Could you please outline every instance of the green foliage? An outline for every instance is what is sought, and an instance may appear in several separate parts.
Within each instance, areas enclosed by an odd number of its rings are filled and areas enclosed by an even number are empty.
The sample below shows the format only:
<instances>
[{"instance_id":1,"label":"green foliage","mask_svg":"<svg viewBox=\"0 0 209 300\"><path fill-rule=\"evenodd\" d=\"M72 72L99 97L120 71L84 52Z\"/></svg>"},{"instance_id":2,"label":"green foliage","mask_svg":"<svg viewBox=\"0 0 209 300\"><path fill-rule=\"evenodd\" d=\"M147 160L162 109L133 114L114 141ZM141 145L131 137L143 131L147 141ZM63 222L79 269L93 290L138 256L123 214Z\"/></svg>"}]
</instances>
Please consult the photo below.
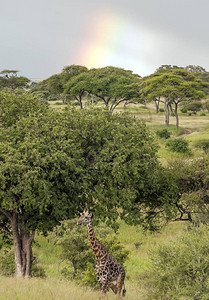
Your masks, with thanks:
<instances>
[{"instance_id":1,"label":"green foliage","mask_svg":"<svg viewBox=\"0 0 209 300\"><path fill-rule=\"evenodd\" d=\"M34 262L33 260L32 267L32 277L46 278L46 274L45 269L41 266L40 265L38 261L36 259Z\"/></svg>"},{"instance_id":2,"label":"green foliage","mask_svg":"<svg viewBox=\"0 0 209 300\"><path fill-rule=\"evenodd\" d=\"M207 226L201 226L198 228L193 228L183 234L174 241L157 247L154 251L150 251L151 267L151 273L149 274L150 290L150 299L181 299L181 297L185 297L189 299L198 299L205 300L209 298L209 231Z\"/></svg>"},{"instance_id":3,"label":"green foliage","mask_svg":"<svg viewBox=\"0 0 209 300\"><path fill-rule=\"evenodd\" d=\"M181 110L182 113L187 113L187 111L188 111L186 107L183 107Z\"/></svg>"},{"instance_id":4,"label":"green foliage","mask_svg":"<svg viewBox=\"0 0 209 300\"><path fill-rule=\"evenodd\" d=\"M169 163L169 168L173 175L173 183L175 182L176 186L178 187L176 207L178 208L176 216L176 220L187 220L196 224L203 223L207 223L208 217L208 205L209 197L208 193L209 185L209 179L208 175L209 171L209 162L207 156L205 158L175 160L171 163Z\"/></svg>"},{"instance_id":5,"label":"green foliage","mask_svg":"<svg viewBox=\"0 0 209 300\"><path fill-rule=\"evenodd\" d=\"M57 226L54 230L49 236L49 238L52 242L61 247L60 260L68 260L71 264L70 268L71 272L67 271L68 268L66 266L62 272L65 273L65 277L70 277L74 278L78 271L86 270L87 263L90 259L93 264L93 257L91 254L90 245L89 241L86 227L82 226L76 226L76 219L72 219L74 220L63 221L60 226Z\"/></svg>"},{"instance_id":6,"label":"green foliage","mask_svg":"<svg viewBox=\"0 0 209 300\"><path fill-rule=\"evenodd\" d=\"M0 128L6 128L11 126L21 119L27 117L45 113L46 112L48 107L45 103L40 103L39 100L25 93L17 94L19 93L13 92L14 93L2 91L0 93Z\"/></svg>"},{"instance_id":7,"label":"green foliage","mask_svg":"<svg viewBox=\"0 0 209 300\"><path fill-rule=\"evenodd\" d=\"M6 276L10 276L14 274L15 272L14 255L14 251L8 248L2 248L0 252L0 274Z\"/></svg>"},{"instance_id":8,"label":"green foliage","mask_svg":"<svg viewBox=\"0 0 209 300\"><path fill-rule=\"evenodd\" d=\"M189 145L188 141L183 138L180 138L176 139L170 139L166 144L166 145L169 149L170 151L174 152L183 153L187 153L189 154L190 152Z\"/></svg>"},{"instance_id":9,"label":"green foliage","mask_svg":"<svg viewBox=\"0 0 209 300\"><path fill-rule=\"evenodd\" d=\"M158 130L156 133L160 138L169 139L171 135L171 133L166 129L160 129L162 130Z\"/></svg>"}]
</instances>

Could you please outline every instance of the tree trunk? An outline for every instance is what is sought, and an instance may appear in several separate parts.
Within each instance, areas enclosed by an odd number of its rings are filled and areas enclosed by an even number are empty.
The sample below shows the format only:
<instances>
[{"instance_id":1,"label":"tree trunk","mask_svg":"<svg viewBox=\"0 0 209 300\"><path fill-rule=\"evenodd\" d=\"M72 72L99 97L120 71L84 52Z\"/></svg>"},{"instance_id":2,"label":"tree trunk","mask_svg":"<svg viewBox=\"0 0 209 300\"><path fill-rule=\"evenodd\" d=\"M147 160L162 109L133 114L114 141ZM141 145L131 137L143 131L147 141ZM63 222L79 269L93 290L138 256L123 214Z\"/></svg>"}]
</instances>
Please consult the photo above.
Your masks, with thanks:
<instances>
[{"instance_id":1,"label":"tree trunk","mask_svg":"<svg viewBox=\"0 0 209 300\"><path fill-rule=\"evenodd\" d=\"M36 232L29 233L22 225L19 221L18 214L14 211L11 225L12 225L13 242L14 246L15 266L15 277L31 277L31 270L33 258L32 251L32 243L34 239L35 233Z\"/></svg>"},{"instance_id":2,"label":"tree trunk","mask_svg":"<svg viewBox=\"0 0 209 300\"><path fill-rule=\"evenodd\" d=\"M176 119L176 128L178 131L179 125L179 118L177 109L178 107L177 103L175 103L175 107L174 111Z\"/></svg>"},{"instance_id":3,"label":"tree trunk","mask_svg":"<svg viewBox=\"0 0 209 300\"><path fill-rule=\"evenodd\" d=\"M73 277L74 279L77 272L76 263L73 259L72 261L73 271Z\"/></svg>"},{"instance_id":4,"label":"tree trunk","mask_svg":"<svg viewBox=\"0 0 209 300\"><path fill-rule=\"evenodd\" d=\"M159 108L160 100L160 96L157 100L157 98L154 99L156 109L156 113L159 113Z\"/></svg>"},{"instance_id":5,"label":"tree trunk","mask_svg":"<svg viewBox=\"0 0 209 300\"><path fill-rule=\"evenodd\" d=\"M167 101L165 100L164 104L165 118L165 125L168 126L169 124L169 106Z\"/></svg>"}]
</instances>

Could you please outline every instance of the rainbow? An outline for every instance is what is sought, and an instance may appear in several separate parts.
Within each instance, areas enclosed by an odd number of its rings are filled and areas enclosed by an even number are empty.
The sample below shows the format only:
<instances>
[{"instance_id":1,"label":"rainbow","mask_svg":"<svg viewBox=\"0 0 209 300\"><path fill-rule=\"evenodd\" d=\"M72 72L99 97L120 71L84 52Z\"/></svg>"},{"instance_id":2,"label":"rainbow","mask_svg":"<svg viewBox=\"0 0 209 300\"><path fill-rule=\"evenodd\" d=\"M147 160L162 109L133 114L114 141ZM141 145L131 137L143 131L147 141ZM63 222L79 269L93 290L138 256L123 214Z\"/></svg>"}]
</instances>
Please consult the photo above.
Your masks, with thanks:
<instances>
[{"instance_id":1,"label":"rainbow","mask_svg":"<svg viewBox=\"0 0 209 300\"><path fill-rule=\"evenodd\" d=\"M129 69L141 75L147 71L150 60L149 53L155 39L152 33L146 29L133 24L131 21L118 14L106 11L107 12L98 13L94 14L88 27L90 28L89 33L85 38L82 44L79 45L79 49L76 50L76 54L74 60L76 64L83 65L89 68L97 68L107 66L114 66Z\"/></svg>"}]
</instances>

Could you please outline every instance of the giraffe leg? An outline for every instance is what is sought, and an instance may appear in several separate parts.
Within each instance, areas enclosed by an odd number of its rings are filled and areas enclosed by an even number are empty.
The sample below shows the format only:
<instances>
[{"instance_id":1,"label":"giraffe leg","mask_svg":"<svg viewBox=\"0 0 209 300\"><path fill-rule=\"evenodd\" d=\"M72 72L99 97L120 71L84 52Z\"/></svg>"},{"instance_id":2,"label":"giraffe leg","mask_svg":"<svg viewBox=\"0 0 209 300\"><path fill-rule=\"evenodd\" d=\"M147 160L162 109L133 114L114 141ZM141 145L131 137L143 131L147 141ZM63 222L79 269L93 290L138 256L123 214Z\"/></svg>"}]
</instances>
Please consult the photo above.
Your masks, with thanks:
<instances>
[{"instance_id":1,"label":"giraffe leg","mask_svg":"<svg viewBox=\"0 0 209 300\"><path fill-rule=\"evenodd\" d=\"M122 288L122 287L124 283L124 279L122 278L122 274L119 274L117 281L117 291L120 296ZM123 290L123 296L125 296L125 292Z\"/></svg>"},{"instance_id":2,"label":"giraffe leg","mask_svg":"<svg viewBox=\"0 0 209 300\"><path fill-rule=\"evenodd\" d=\"M107 291L107 286L108 282L107 277L103 277L99 276L97 278L100 285L101 290L104 295Z\"/></svg>"},{"instance_id":3,"label":"giraffe leg","mask_svg":"<svg viewBox=\"0 0 209 300\"><path fill-rule=\"evenodd\" d=\"M108 282L109 287L110 287L115 294L117 294L117 292L118 290L116 285L110 282Z\"/></svg>"}]
</instances>

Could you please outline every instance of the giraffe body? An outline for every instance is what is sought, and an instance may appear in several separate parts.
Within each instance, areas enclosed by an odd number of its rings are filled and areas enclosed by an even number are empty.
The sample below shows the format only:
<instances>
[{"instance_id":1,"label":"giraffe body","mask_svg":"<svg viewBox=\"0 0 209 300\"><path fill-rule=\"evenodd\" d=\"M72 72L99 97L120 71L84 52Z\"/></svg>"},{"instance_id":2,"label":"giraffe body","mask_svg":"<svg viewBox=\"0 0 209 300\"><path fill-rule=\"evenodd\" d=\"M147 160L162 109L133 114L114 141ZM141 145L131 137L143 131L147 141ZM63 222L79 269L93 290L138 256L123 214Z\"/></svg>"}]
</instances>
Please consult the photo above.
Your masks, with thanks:
<instances>
[{"instance_id":1,"label":"giraffe body","mask_svg":"<svg viewBox=\"0 0 209 300\"><path fill-rule=\"evenodd\" d=\"M90 243L96 259L96 263L95 270L97 277L97 279L100 285L102 292L106 293L108 284L114 293L120 295L122 288L124 284L125 275L125 271L121 264L116 261L108 252L105 246L100 243L96 237L92 225L91 220L91 216L92 216L89 212L84 210L79 219L77 223L79 225L83 223L87 223L88 228L88 232ZM125 297L125 287L122 293Z\"/></svg>"}]
</instances>

